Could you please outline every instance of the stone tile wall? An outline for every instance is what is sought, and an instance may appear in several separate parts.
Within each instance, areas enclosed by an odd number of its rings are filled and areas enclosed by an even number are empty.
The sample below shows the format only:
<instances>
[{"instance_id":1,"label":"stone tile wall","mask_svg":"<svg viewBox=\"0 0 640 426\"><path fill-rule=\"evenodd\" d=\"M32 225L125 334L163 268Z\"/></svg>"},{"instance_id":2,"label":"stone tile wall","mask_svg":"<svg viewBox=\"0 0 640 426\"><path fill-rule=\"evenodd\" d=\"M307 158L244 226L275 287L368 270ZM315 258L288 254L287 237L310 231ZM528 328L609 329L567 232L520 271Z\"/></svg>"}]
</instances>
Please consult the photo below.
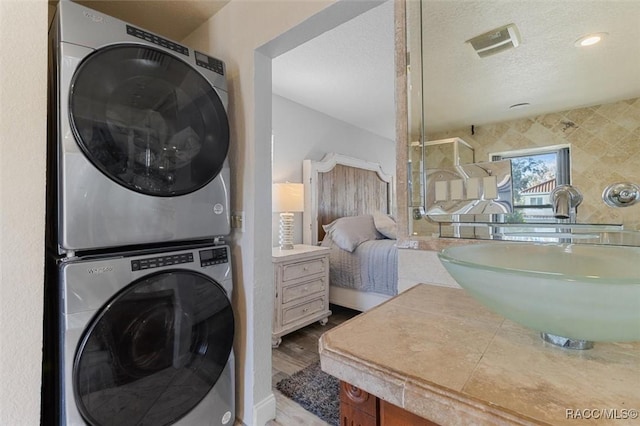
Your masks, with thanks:
<instances>
[{"instance_id":1,"label":"stone tile wall","mask_svg":"<svg viewBox=\"0 0 640 426\"><path fill-rule=\"evenodd\" d=\"M475 126L473 136L468 128L428 134L429 141L455 137L460 137L475 148L476 162L488 161L490 153L528 148L567 144L571 144L571 166L572 184L582 192L584 200L578 209L578 221L582 223L623 223L628 230L640 230L640 205L624 208L613 208L606 205L601 198L604 188L611 183L626 181L640 184L640 97L627 100L499 123ZM437 230L437 226L424 220L413 222L414 235L430 235Z\"/></svg>"}]
</instances>

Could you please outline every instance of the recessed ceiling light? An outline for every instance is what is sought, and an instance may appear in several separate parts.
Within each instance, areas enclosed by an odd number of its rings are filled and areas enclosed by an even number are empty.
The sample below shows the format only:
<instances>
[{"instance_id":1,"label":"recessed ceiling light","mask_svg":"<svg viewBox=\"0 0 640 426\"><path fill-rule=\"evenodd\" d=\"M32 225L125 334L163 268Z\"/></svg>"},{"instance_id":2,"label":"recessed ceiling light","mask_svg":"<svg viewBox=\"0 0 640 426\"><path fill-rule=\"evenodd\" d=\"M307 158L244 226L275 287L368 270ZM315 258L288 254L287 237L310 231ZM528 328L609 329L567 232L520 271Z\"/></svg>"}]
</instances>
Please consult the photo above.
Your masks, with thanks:
<instances>
[{"instance_id":1,"label":"recessed ceiling light","mask_svg":"<svg viewBox=\"0 0 640 426\"><path fill-rule=\"evenodd\" d=\"M584 47L593 45L599 42L609 34L605 32L601 32L597 33L588 34L580 38L575 42L575 46L580 47Z\"/></svg>"}]
</instances>

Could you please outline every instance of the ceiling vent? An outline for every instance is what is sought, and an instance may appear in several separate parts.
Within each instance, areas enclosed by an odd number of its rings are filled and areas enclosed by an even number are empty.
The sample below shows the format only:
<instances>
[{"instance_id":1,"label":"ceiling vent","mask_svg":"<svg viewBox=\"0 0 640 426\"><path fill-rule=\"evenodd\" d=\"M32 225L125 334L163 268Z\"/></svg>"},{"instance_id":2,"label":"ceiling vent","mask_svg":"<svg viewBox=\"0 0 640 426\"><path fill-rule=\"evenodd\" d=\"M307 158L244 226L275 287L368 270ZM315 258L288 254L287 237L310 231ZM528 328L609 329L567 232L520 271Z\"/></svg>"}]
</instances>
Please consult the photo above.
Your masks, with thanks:
<instances>
[{"instance_id":1,"label":"ceiling vent","mask_svg":"<svg viewBox=\"0 0 640 426\"><path fill-rule=\"evenodd\" d=\"M520 44L520 36L517 28L515 24L509 24L487 32L466 41L466 42L470 43L476 52L481 58L516 47Z\"/></svg>"}]
</instances>

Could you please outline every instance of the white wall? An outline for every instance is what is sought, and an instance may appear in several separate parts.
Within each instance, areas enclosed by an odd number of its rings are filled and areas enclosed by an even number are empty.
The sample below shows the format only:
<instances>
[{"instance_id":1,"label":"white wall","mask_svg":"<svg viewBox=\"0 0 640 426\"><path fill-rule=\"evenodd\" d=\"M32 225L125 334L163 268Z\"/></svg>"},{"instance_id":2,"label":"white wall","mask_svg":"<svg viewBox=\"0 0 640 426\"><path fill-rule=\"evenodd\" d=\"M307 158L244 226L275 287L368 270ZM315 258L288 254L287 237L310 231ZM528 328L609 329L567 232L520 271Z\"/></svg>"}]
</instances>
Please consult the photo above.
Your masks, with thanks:
<instances>
[{"instance_id":1,"label":"white wall","mask_svg":"<svg viewBox=\"0 0 640 426\"><path fill-rule=\"evenodd\" d=\"M271 326L273 306L273 271L271 261L271 214L264 214L270 210L271 200L271 84L271 59L348 20L379 4L373 1L267 1L232 0L205 24L183 41L187 44L225 60L230 84L230 102L231 144L229 156L232 172L231 203L233 211L245 211L244 232L235 231L232 235L232 252L234 259L234 306L237 322L236 346L237 374L237 414L246 425L261 426L275 414L275 401L271 388Z\"/></svg>"},{"instance_id":2,"label":"white wall","mask_svg":"<svg viewBox=\"0 0 640 426\"><path fill-rule=\"evenodd\" d=\"M395 142L319 112L274 94L272 106L272 122L274 139L272 177L274 182L302 182L302 163L304 159L321 160L326 153L334 152L381 164L384 172L395 176ZM295 221L294 244L302 243L302 213L295 213ZM275 212L272 216L272 246L278 246L278 227L279 215Z\"/></svg>"},{"instance_id":3,"label":"white wall","mask_svg":"<svg viewBox=\"0 0 640 426\"><path fill-rule=\"evenodd\" d=\"M234 276L235 280L234 306L238 323L235 348L239 367L237 373L237 414L245 424L260 426L275 414L275 401L271 388L271 347L270 338L273 307L273 271L271 261L271 223L269 214L271 202L271 130L272 126L271 59L352 18L380 4L376 1L259 1L233 0L184 41L226 61L230 81L230 114L232 143L229 156L232 169L232 210L245 212L245 233L233 233Z\"/></svg>"},{"instance_id":4,"label":"white wall","mask_svg":"<svg viewBox=\"0 0 640 426\"><path fill-rule=\"evenodd\" d=\"M47 1L1 0L0 6L0 138L0 425L36 425L40 424L40 404L44 254L46 130Z\"/></svg>"}]
</instances>

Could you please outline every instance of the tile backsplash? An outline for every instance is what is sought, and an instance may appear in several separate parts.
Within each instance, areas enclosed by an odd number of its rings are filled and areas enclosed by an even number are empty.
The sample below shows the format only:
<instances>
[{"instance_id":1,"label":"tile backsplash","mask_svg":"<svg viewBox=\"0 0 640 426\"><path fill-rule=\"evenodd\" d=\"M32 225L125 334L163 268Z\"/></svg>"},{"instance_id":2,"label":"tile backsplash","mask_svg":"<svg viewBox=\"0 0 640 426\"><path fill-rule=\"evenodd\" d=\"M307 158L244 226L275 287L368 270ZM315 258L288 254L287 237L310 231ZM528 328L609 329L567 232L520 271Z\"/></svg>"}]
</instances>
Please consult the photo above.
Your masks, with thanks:
<instances>
[{"instance_id":1,"label":"tile backsplash","mask_svg":"<svg viewBox=\"0 0 640 426\"><path fill-rule=\"evenodd\" d=\"M584 199L578 210L578 223L623 223L628 230L640 230L640 205L624 208L611 208L602 201L602 193L605 187L612 183L626 181L640 184L640 97L622 101L498 123L474 126L474 134L467 128L428 134L428 141L455 137L459 137L475 148L475 162L488 161L490 152L497 152L565 144L571 144L571 183L582 192ZM414 231L419 235L430 235L437 230L437 226L423 219L414 222Z\"/></svg>"}]
</instances>

